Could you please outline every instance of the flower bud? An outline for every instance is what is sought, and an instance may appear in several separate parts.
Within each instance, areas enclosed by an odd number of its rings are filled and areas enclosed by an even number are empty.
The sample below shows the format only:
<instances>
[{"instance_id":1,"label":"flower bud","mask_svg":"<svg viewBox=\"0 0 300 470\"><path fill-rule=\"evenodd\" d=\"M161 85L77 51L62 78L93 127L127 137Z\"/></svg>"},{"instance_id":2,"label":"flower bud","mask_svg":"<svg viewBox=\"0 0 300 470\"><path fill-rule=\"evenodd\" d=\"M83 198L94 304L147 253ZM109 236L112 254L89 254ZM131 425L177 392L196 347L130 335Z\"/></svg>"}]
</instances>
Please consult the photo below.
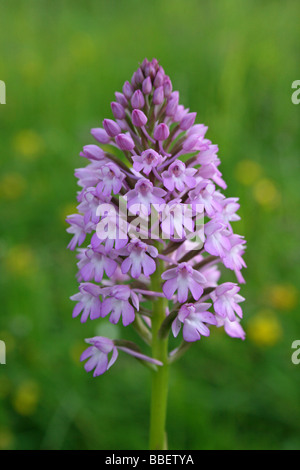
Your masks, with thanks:
<instances>
[{"instance_id":1,"label":"flower bud","mask_svg":"<svg viewBox=\"0 0 300 470\"><path fill-rule=\"evenodd\" d=\"M164 94L167 99L171 94L172 92L172 85L171 81L169 77L166 77L165 76L163 85L164 89Z\"/></svg>"},{"instance_id":2,"label":"flower bud","mask_svg":"<svg viewBox=\"0 0 300 470\"><path fill-rule=\"evenodd\" d=\"M115 92L116 99L119 104L121 104L125 109L128 105L128 104L127 100L124 95L124 94L119 92Z\"/></svg>"},{"instance_id":3,"label":"flower bud","mask_svg":"<svg viewBox=\"0 0 300 470\"><path fill-rule=\"evenodd\" d=\"M182 105L178 105L180 106L177 106L176 112L173 116L173 120L176 122L181 122L181 121L185 116L188 112L189 110L184 108L184 106Z\"/></svg>"},{"instance_id":4,"label":"flower bud","mask_svg":"<svg viewBox=\"0 0 300 470\"><path fill-rule=\"evenodd\" d=\"M178 105L178 99L169 97L167 105L166 107L165 114L168 116L173 116L176 112Z\"/></svg>"},{"instance_id":5,"label":"flower bud","mask_svg":"<svg viewBox=\"0 0 300 470\"><path fill-rule=\"evenodd\" d=\"M197 134L191 134L190 136L186 138L185 142L183 144L183 149L186 151L192 151L198 143L199 137Z\"/></svg>"},{"instance_id":6,"label":"flower bud","mask_svg":"<svg viewBox=\"0 0 300 470\"><path fill-rule=\"evenodd\" d=\"M127 81L126 81L123 86L123 93L127 99L130 99L133 93L133 88L131 84Z\"/></svg>"},{"instance_id":7,"label":"flower bud","mask_svg":"<svg viewBox=\"0 0 300 470\"><path fill-rule=\"evenodd\" d=\"M132 122L136 127L140 127L144 126L147 122L147 120L148 120L146 116L142 111L138 109L134 109L132 113Z\"/></svg>"},{"instance_id":8,"label":"flower bud","mask_svg":"<svg viewBox=\"0 0 300 470\"><path fill-rule=\"evenodd\" d=\"M193 113L189 113L185 115L182 119L180 123L180 129L185 130L187 130L193 126L196 117L196 113L194 111Z\"/></svg>"},{"instance_id":9,"label":"flower bud","mask_svg":"<svg viewBox=\"0 0 300 470\"><path fill-rule=\"evenodd\" d=\"M170 131L169 133L169 129L167 125L163 123L162 123L157 126L156 127L154 131L154 139L159 140L157 141L162 141L168 138Z\"/></svg>"},{"instance_id":10,"label":"flower bud","mask_svg":"<svg viewBox=\"0 0 300 470\"><path fill-rule=\"evenodd\" d=\"M109 136L114 137L120 133L121 131L120 126L114 121L110 119L104 119L103 124L104 128L106 132Z\"/></svg>"},{"instance_id":11,"label":"flower bud","mask_svg":"<svg viewBox=\"0 0 300 470\"><path fill-rule=\"evenodd\" d=\"M132 96L131 101L132 108L143 108L145 103L144 97L141 91L139 89L137 90L136 90Z\"/></svg>"},{"instance_id":12,"label":"flower bud","mask_svg":"<svg viewBox=\"0 0 300 470\"><path fill-rule=\"evenodd\" d=\"M135 146L134 142L129 134L119 133L121 134L117 135L115 139L116 143L121 150L123 150L132 151Z\"/></svg>"},{"instance_id":13,"label":"flower bud","mask_svg":"<svg viewBox=\"0 0 300 470\"><path fill-rule=\"evenodd\" d=\"M153 96L153 104L157 105L161 104L164 100L164 95L163 86L160 86L154 91Z\"/></svg>"},{"instance_id":14,"label":"flower bud","mask_svg":"<svg viewBox=\"0 0 300 470\"><path fill-rule=\"evenodd\" d=\"M155 69L152 63L148 63L145 67L144 73L145 71L145 76L148 77L148 76L152 78L154 78L155 74Z\"/></svg>"},{"instance_id":15,"label":"flower bud","mask_svg":"<svg viewBox=\"0 0 300 470\"><path fill-rule=\"evenodd\" d=\"M99 142L103 144L106 144L110 142L110 137L103 128L92 128L91 131L92 136Z\"/></svg>"},{"instance_id":16,"label":"flower bud","mask_svg":"<svg viewBox=\"0 0 300 470\"><path fill-rule=\"evenodd\" d=\"M144 79L145 78L141 69L140 67L136 72L136 83L138 84L143 83Z\"/></svg>"},{"instance_id":17,"label":"flower bud","mask_svg":"<svg viewBox=\"0 0 300 470\"><path fill-rule=\"evenodd\" d=\"M105 154L104 152L101 148L96 145L92 144L91 144L83 147L83 152L80 153L80 155L91 160L95 160L97 161L102 160L105 158Z\"/></svg>"},{"instance_id":18,"label":"flower bud","mask_svg":"<svg viewBox=\"0 0 300 470\"><path fill-rule=\"evenodd\" d=\"M162 86L163 84L164 79L164 75L159 71L156 75L155 79L154 80L154 87L157 88Z\"/></svg>"},{"instance_id":19,"label":"flower bud","mask_svg":"<svg viewBox=\"0 0 300 470\"><path fill-rule=\"evenodd\" d=\"M126 115L125 112L125 111L122 105L116 102L112 102L111 105L112 112L115 118L118 119L124 119Z\"/></svg>"},{"instance_id":20,"label":"flower bud","mask_svg":"<svg viewBox=\"0 0 300 470\"><path fill-rule=\"evenodd\" d=\"M152 89L152 84L151 79L149 76L143 81L142 88L143 94L148 95L151 93Z\"/></svg>"}]
</instances>

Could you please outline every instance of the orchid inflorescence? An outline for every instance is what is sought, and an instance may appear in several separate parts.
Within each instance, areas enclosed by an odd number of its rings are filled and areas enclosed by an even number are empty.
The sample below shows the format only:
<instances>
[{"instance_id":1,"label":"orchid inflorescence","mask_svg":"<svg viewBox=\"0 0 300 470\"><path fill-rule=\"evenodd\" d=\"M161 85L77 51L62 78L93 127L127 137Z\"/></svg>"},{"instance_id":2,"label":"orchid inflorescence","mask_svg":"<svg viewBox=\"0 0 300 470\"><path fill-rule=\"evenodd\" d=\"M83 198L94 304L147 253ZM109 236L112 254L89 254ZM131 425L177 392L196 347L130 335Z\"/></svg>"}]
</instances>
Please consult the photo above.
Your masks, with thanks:
<instances>
[{"instance_id":1,"label":"orchid inflorescence","mask_svg":"<svg viewBox=\"0 0 300 470\"><path fill-rule=\"evenodd\" d=\"M133 325L139 334L152 348L152 355L144 355L134 343L124 340L114 340L99 336L85 340L89 345L82 355L87 371L94 370L94 377L103 374L116 361L119 350L130 354L155 370L176 359L190 343L200 340L201 336L209 336L212 327L223 327L229 336L244 339L245 334L240 322L242 311L240 304L244 299L239 293L239 284L245 282L240 270L246 266L242 256L245 250L245 239L234 233L231 224L241 218L236 214L239 207L238 198L226 197L220 192L227 187L219 170L218 146L206 138L207 126L195 123L196 114L179 104L179 93L172 90L172 83L156 59L149 61L145 59L129 81L125 81L122 92L115 92L116 100L110 104L114 119L104 119L102 128L92 128L91 134L101 146L92 144L84 146L80 155L88 160L88 165L75 171L81 189L78 193L78 213L66 218L70 226L67 231L74 235L68 246L73 251L77 246L79 292L70 298L76 302L72 317L80 316L81 322L107 317L112 324L122 321L124 326ZM198 203L203 209L202 244L192 250L188 231L195 230L197 217L192 210ZM165 341L169 334L179 335L182 328L182 343L165 358L157 346L157 340ZM154 206L158 214L156 226L160 233L152 238L147 225L140 224L139 231L134 223L134 215L147 220ZM221 276L219 264L235 273L237 282L219 282ZM187 222L172 210L179 206L188 206L192 214ZM126 202L127 219L120 207L121 200ZM100 225L106 229L102 232L96 229ZM87 247L81 247L87 238Z\"/></svg>"}]
</instances>

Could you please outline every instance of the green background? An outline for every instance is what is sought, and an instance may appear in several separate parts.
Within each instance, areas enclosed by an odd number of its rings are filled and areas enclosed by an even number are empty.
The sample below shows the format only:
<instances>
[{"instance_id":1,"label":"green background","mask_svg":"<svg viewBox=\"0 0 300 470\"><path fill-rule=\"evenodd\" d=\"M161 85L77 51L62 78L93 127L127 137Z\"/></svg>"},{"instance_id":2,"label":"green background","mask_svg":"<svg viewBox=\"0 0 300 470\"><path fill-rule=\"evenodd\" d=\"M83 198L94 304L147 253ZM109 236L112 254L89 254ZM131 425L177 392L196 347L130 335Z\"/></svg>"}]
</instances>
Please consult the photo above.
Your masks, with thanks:
<instances>
[{"instance_id":1,"label":"green background","mask_svg":"<svg viewBox=\"0 0 300 470\"><path fill-rule=\"evenodd\" d=\"M104 320L80 324L79 319L71 319L73 304L68 298L77 291L75 254L65 249L70 238L66 231L65 216L74 212L76 189L74 169L85 164L79 154L83 145L93 142L88 130L111 116L110 101L145 57L157 57L180 94L182 104L197 112L197 122L209 125L208 137L220 147L221 170L228 185L226 196L240 196L242 220L233 227L248 240L246 282L240 292L245 297L243 325L247 333L246 341L228 338L222 331L213 329L210 338L202 338L172 367L168 414L168 437L170 449L300 449L300 366L291 362L291 343L300 337L300 323L298 298L299 268L299 185L300 107L291 103L292 82L300 78L299 64L300 4L296 1L227 0L210 2L191 0L133 1L68 1L0 0L0 79L6 82L7 105L0 105L1 160L0 165L0 290L1 294L0 337L7 345L7 365L0 365L0 449L147 449L150 373L132 358L123 354L108 373L96 379L85 372L78 359L85 346L83 339L98 334L135 340L132 330L112 326Z\"/></svg>"}]
</instances>

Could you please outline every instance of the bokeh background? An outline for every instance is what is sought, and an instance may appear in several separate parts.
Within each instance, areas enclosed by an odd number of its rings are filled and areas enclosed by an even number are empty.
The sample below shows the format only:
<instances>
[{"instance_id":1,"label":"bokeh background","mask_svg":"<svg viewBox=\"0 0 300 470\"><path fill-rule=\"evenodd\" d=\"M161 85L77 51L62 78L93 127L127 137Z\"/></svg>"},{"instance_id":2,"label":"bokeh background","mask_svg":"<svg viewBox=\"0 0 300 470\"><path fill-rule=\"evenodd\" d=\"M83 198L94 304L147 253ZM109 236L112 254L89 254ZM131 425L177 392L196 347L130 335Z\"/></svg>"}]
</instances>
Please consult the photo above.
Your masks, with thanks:
<instances>
[{"instance_id":1,"label":"bokeh background","mask_svg":"<svg viewBox=\"0 0 300 470\"><path fill-rule=\"evenodd\" d=\"M93 142L88 129L99 126L105 117L111 117L110 102L144 57L157 57L179 91L183 105L198 113L197 122L209 125L208 137L220 146L221 170L228 184L226 196L240 196L242 219L234 228L248 240L246 281L240 293L245 296L243 325L247 333L246 341L232 339L216 328L209 338L203 338L172 368L168 416L169 449L300 449L300 367L291 362L291 343L300 336L299 293L299 230L299 192L300 107L291 103L291 83L299 78L300 3L296 1L229 0L209 2L192 0L112 1L86 0L68 1L0 0L0 79L6 82L8 104L0 106L1 159L0 164L0 233L1 293L0 338L7 344L7 365L0 365L0 449L147 449L150 375L148 371L128 356L122 355L109 373L97 379L86 373L79 361L85 338L98 334L135 340L134 332L110 325L106 320L82 323L71 317L73 305L69 297L77 291L75 255L67 250L66 215L74 212L77 187L73 169L85 164L79 154L82 146Z\"/></svg>"}]
</instances>

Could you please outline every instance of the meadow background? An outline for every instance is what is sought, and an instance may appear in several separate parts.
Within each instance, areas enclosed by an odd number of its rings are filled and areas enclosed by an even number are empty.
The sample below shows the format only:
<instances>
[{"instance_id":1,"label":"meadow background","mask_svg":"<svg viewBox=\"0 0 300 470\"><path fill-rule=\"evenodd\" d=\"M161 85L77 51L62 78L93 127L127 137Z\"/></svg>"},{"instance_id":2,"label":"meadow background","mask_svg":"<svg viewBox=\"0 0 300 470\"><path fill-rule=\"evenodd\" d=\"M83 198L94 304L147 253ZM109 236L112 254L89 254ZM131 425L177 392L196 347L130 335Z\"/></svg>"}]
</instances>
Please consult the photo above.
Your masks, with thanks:
<instances>
[{"instance_id":1,"label":"meadow background","mask_svg":"<svg viewBox=\"0 0 300 470\"><path fill-rule=\"evenodd\" d=\"M79 154L83 145L93 142L88 129L99 126L105 117L111 117L110 102L144 57L157 57L180 94L182 104L198 113L197 122L209 125L208 137L220 147L221 170L228 184L226 195L240 197L242 219L234 228L248 240L246 281L240 292L245 297L243 325L247 333L246 341L231 338L215 328L209 338L202 338L171 370L168 425L169 449L300 449L300 367L291 362L291 343L300 336L299 293L300 270L299 230L299 189L300 107L291 103L291 83L299 78L300 3L296 1L229 0L209 2L192 0L112 1L82 0L72 1L0 0L0 79L6 82L8 104L0 106L0 264L0 338L7 344L7 365L0 365L0 449L147 449L150 377L147 370L128 356L122 355L109 373L96 379L85 372L78 359L85 348L84 338L97 334L135 339L134 333L101 320L81 325L79 319L71 319L73 304L68 298L77 291L75 255L66 249L69 239L64 218L75 210L76 182L73 169L85 164Z\"/></svg>"}]
</instances>

